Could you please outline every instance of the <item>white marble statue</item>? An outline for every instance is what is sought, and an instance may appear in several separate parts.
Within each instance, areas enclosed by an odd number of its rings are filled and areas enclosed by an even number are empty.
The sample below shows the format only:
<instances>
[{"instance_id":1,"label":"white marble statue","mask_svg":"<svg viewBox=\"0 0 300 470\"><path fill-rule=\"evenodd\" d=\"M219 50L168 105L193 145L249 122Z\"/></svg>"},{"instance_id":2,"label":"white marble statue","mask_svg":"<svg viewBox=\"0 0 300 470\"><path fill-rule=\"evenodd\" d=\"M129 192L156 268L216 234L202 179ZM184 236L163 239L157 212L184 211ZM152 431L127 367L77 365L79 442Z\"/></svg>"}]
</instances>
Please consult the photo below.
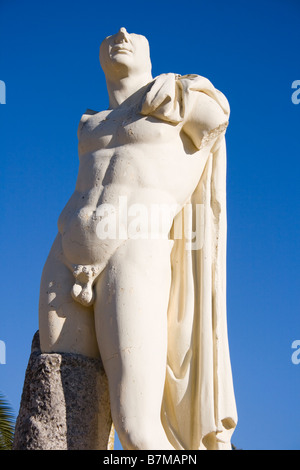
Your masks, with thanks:
<instances>
[{"instance_id":1,"label":"white marble statue","mask_svg":"<svg viewBox=\"0 0 300 470\"><path fill-rule=\"evenodd\" d=\"M57 235L44 268L41 282L39 324L42 352L71 352L93 357L101 356L108 379L113 422L124 449L166 450L171 449L231 449L231 436L237 422L237 418L228 345L226 313L226 151L224 135L228 124L229 108L226 98L203 76L168 73L152 78L148 40L144 36L128 33L124 27L117 33L106 38L100 46L100 62L105 74L109 99L109 109L99 112L88 109L82 116L78 130L80 166L75 190L59 218Z\"/></svg>"}]
</instances>

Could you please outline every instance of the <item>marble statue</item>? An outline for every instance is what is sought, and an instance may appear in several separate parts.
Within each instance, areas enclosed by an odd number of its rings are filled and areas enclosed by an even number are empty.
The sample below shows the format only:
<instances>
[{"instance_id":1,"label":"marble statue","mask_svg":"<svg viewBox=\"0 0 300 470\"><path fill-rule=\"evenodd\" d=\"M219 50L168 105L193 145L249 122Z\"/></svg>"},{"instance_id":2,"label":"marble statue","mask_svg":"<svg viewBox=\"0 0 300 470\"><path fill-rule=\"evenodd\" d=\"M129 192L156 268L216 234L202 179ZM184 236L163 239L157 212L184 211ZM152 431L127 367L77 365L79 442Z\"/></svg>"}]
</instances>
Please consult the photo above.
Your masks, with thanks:
<instances>
[{"instance_id":1,"label":"marble statue","mask_svg":"<svg viewBox=\"0 0 300 470\"><path fill-rule=\"evenodd\" d=\"M124 449L166 450L171 449L231 449L231 436L236 426L237 418L228 344L226 312L226 147L224 135L228 124L229 106L226 97L213 86L209 80L198 75L163 74L153 79L148 41L144 36L127 32L124 27L104 40L100 47L100 62L105 75L109 99L109 108L99 112L88 109L82 116L78 129L79 171L75 190L58 219L58 233L45 264L41 281L39 312L39 328L42 353L71 352L94 358L101 357L108 380L113 422Z\"/></svg>"}]
</instances>

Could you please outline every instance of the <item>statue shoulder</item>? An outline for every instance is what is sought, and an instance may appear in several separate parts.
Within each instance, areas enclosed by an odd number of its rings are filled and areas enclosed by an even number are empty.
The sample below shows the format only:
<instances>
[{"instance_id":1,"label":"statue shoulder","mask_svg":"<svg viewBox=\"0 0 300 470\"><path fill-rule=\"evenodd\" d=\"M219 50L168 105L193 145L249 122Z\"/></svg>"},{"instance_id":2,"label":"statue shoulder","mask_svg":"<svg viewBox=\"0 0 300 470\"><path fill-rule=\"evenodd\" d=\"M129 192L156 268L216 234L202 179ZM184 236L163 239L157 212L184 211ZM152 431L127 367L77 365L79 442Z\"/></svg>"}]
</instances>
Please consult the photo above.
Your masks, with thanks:
<instances>
[{"instance_id":1,"label":"statue shoulder","mask_svg":"<svg viewBox=\"0 0 300 470\"><path fill-rule=\"evenodd\" d=\"M142 103L141 114L152 116L175 125L179 125L185 133L192 141L197 148L200 149L218 135L224 132L228 124L229 112L229 105L225 96L218 90L213 85L208 79L202 76L194 74L182 75L169 73L160 75L151 83Z\"/></svg>"},{"instance_id":2,"label":"statue shoulder","mask_svg":"<svg viewBox=\"0 0 300 470\"><path fill-rule=\"evenodd\" d=\"M98 113L98 111L95 111L90 109L86 109L85 113L83 113L79 122L78 128L77 131L77 135L79 139L79 135L82 128L85 123L89 118L89 117L94 115Z\"/></svg>"},{"instance_id":3,"label":"statue shoulder","mask_svg":"<svg viewBox=\"0 0 300 470\"><path fill-rule=\"evenodd\" d=\"M141 113L145 115L154 115L162 119L175 123L183 122L188 118L192 108L199 106L203 103L214 108L220 107L223 112L228 116L229 114L229 105L227 100L223 93L216 89L210 81L210 80L202 76L194 74L181 75L174 73L168 73L157 76L149 86L142 102Z\"/></svg>"},{"instance_id":4,"label":"statue shoulder","mask_svg":"<svg viewBox=\"0 0 300 470\"><path fill-rule=\"evenodd\" d=\"M226 115L230 115L230 109L228 101L225 95L213 85L213 84L208 78L198 75L192 74L188 74L190 75L178 76L178 80L181 85L180 85L186 94L191 94L194 100L199 100L203 99L207 102L213 102L219 106ZM206 97L210 98L209 101Z\"/></svg>"}]
</instances>

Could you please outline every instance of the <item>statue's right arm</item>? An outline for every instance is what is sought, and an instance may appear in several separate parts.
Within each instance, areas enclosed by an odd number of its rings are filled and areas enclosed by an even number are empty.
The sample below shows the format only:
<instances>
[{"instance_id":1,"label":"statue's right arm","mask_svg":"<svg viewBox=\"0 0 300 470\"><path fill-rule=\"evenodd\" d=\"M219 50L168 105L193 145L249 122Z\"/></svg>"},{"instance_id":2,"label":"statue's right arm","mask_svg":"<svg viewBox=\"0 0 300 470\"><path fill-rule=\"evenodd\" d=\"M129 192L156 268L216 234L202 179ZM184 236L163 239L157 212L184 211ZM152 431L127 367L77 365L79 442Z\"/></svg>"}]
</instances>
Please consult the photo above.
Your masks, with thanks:
<instances>
[{"instance_id":1,"label":"statue's right arm","mask_svg":"<svg viewBox=\"0 0 300 470\"><path fill-rule=\"evenodd\" d=\"M96 112L98 111L94 111L90 109L87 109L84 114L83 114L81 118L78 126L77 133L78 140L79 140L80 134L81 131L83 126L85 123L89 118L91 116L98 113Z\"/></svg>"}]
</instances>

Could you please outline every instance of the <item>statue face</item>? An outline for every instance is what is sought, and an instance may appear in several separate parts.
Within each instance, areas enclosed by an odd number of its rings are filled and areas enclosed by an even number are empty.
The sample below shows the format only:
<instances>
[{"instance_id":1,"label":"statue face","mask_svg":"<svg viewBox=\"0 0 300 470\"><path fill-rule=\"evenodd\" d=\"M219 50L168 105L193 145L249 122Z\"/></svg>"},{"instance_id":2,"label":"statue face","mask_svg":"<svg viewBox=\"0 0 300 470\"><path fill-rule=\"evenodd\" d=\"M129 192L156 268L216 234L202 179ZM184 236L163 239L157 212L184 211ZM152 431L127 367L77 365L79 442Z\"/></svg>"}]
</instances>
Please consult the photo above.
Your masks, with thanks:
<instances>
[{"instance_id":1,"label":"statue face","mask_svg":"<svg viewBox=\"0 0 300 470\"><path fill-rule=\"evenodd\" d=\"M108 37L101 43L100 50L100 63L104 72L107 77L115 77L121 75L128 75L134 73L145 73L145 70L151 71L151 65L149 47L148 41L144 36L132 33L133 34L128 33L125 28L121 28L118 33Z\"/></svg>"}]
</instances>

